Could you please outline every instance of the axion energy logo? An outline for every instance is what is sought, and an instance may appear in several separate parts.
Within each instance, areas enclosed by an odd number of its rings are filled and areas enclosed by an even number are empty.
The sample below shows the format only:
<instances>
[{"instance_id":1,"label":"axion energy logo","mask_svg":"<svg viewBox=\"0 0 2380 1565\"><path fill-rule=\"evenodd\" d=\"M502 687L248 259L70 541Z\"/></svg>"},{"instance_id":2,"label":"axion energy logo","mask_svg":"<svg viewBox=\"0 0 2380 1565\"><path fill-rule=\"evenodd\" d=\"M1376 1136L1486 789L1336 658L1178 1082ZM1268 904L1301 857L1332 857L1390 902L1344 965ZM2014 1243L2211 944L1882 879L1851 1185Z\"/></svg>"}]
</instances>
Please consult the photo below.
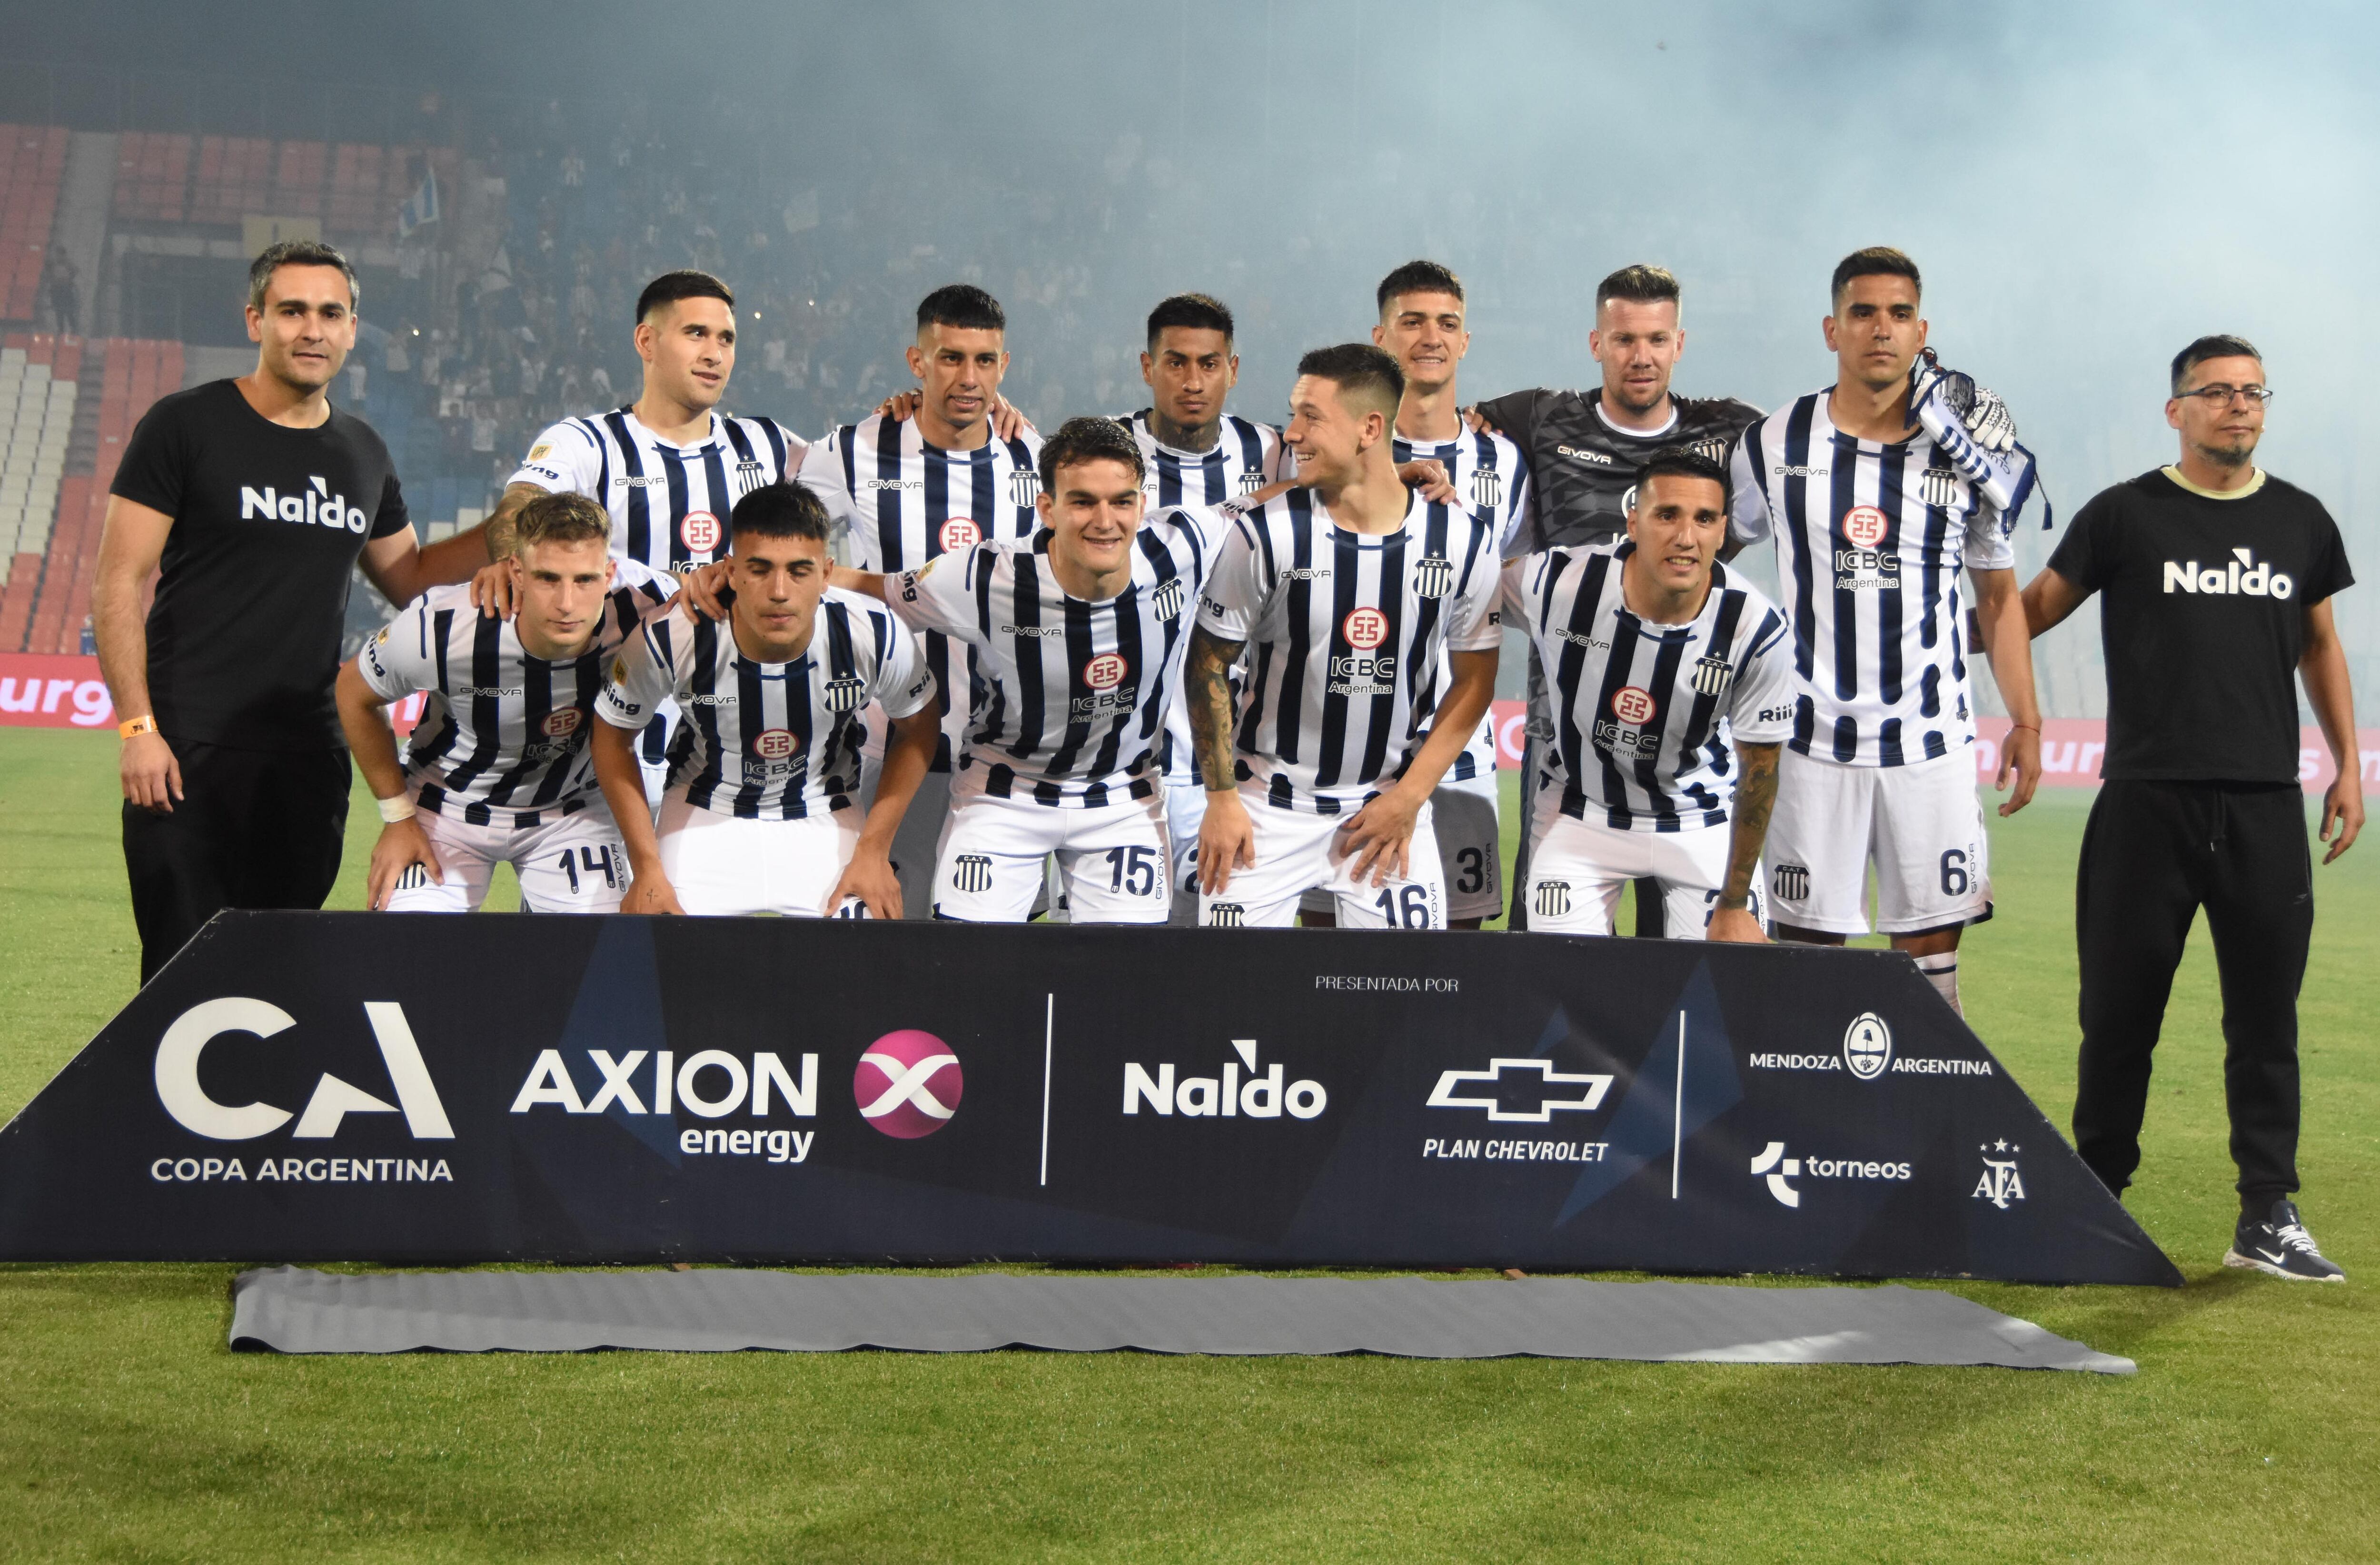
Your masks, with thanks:
<instances>
[{"instance_id":1,"label":"axion energy logo","mask_svg":"<svg viewBox=\"0 0 2380 1565\"><path fill-rule=\"evenodd\" d=\"M854 1075L854 1098L866 1121L876 1130L896 1138L912 1139L929 1135L950 1122L962 1098L964 1083L959 1059L941 1038L920 1030L904 1029L880 1037L862 1055Z\"/></svg>"}]
</instances>

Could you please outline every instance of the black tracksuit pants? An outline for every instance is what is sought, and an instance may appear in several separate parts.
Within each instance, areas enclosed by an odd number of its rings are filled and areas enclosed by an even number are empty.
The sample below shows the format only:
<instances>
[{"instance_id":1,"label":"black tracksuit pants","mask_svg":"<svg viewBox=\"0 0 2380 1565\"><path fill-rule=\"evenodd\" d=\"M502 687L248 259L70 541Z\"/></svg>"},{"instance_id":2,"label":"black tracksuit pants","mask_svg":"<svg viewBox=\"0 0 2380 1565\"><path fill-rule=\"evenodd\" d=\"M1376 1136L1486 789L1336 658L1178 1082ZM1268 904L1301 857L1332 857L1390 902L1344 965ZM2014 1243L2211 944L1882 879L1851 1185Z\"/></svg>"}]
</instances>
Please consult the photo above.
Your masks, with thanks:
<instances>
[{"instance_id":1,"label":"black tracksuit pants","mask_svg":"<svg viewBox=\"0 0 2380 1565\"><path fill-rule=\"evenodd\" d=\"M2117 781L2103 784L2089 819L2077 879L2082 1047L2073 1127L2078 1153L2112 1192L2124 1190L2140 1161L2139 1138L2155 1045L2185 940L2198 908L2204 906L2219 974L2230 1142L2244 1207L2262 1208L2299 1188L2295 1158L2301 1122L2296 1002L2307 960L2313 916L2310 852L2302 795L2298 786L2215 782Z\"/></svg>"},{"instance_id":2,"label":"black tracksuit pants","mask_svg":"<svg viewBox=\"0 0 2380 1565\"><path fill-rule=\"evenodd\" d=\"M287 752L242 749L169 738L181 771L184 796L167 816L124 803L122 834L135 921L142 944L140 980L147 983L216 912L227 907L319 909L337 879L352 781L346 749Z\"/></svg>"}]
</instances>

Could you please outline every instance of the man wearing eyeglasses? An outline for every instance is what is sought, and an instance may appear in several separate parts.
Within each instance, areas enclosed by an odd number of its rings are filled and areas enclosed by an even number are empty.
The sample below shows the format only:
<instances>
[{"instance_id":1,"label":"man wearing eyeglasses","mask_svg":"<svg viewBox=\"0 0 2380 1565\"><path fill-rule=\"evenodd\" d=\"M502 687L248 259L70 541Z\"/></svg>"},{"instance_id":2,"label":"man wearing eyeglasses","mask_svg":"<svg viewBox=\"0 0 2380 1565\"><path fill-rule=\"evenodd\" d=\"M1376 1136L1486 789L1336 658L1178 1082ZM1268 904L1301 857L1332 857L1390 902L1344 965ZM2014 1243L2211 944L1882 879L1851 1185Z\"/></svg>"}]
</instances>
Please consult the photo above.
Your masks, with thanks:
<instances>
[{"instance_id":1,"label":"man wearing eyeglasses","mask_svg":"<svg viewBox=\"0 0 2380 1565\"><path fill-rule=\"evenodd\" d=\"M2337 525L2317 499L2252 465L2271 394L2257 349L2238 336L2202 336L2173 359L2167 422L2180 431L2180 462L2105 490L2076 516L2048 564L2022 593L2029 631L2036 637L2099 592L2108 690L2107 758L2082 852L2077 888L2082 1037L2073 1125L2078 1153L2111 1190L2122 1192L2140 1163L2139 1133L2162 1018L2191 922L2204 905L2223 989L2226 1096L2242 1211L2225 1263L2295 1280L2343 1281L2343 1269L2321 1256L2294 1206L2300 1095L2296 1008L2313 924L2312 868L2301 789L2295 672L2321 726L2339 773L2323 801L2320 833L2330 864L2351 845L2364 819L2350 678L2329 599L2353 582Z\"/></svg>"}]
</instances>

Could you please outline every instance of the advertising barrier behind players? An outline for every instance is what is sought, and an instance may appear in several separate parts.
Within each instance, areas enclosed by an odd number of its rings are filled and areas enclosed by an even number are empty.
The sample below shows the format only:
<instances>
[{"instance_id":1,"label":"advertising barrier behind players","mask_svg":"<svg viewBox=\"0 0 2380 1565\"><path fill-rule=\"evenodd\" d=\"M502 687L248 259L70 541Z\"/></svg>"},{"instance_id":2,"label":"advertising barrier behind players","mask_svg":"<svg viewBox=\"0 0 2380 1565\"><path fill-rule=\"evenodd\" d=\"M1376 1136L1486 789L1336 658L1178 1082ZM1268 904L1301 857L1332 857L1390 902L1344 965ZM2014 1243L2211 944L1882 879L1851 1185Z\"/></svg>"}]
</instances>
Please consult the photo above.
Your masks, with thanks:
<instances>
[{"instance_id":1,"label":"advertising barrier behind players","mask_svg":"<svg viewBox=\"0 0 2380 1565\"><path fill-rule=\"evenodd\" d=\"M1458 1265L2178 1284L2178 1273L1904 957L1884 952L1516 936L885 925L853 921L223 913L0 1135L0 1259L1207 1261L1275 1265Z\"/></svg>"}]
</instances>

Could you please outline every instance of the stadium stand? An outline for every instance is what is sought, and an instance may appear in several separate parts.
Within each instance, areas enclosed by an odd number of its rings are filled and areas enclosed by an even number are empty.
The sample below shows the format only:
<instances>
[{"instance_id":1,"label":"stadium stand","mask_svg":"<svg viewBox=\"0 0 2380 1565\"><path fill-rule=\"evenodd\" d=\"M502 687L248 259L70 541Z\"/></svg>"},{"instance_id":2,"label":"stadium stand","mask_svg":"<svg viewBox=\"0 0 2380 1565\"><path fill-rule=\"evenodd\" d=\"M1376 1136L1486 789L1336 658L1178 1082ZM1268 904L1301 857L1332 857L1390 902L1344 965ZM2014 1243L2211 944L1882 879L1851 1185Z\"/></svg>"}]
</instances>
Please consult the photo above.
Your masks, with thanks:
<instances>
[{"instance_id":1,"label":"stadium stand","mask_svg":"<svg viewBox=\"0 0 2380 1565\"><path fill-rule=\"evenodd\" d=\"M30 322L36 318L41 285L70 136L65 127L0 124L0 320Z\"/></svg>"}]
</instances>

